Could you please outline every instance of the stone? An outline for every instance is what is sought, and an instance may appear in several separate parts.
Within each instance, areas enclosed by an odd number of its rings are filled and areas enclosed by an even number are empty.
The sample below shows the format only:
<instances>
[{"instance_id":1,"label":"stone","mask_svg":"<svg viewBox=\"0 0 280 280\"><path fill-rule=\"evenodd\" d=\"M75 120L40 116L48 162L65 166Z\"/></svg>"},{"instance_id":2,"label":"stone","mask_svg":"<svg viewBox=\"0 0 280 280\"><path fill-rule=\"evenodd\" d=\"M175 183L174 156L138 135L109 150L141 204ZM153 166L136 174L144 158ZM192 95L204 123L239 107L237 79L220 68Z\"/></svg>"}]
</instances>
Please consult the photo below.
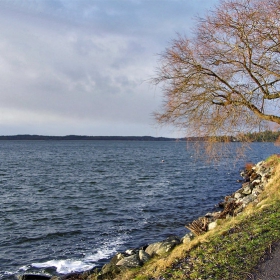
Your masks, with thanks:
<instances>
[{"instance_id":1,"label":"stone","mask_svg":"<svg viewBox=\"0 0 280 280\"><path fill-rule=\"evenodd\" d=\"M217 221L215 221L208 224L208 231L212 230L217 227Z\"/></svg>"},{"instance_id":2,"label":"stone","mask_svg":"<svg viewBox=\"0 0 280 280\"><path fill-rule=\"evenodd\" d=\"M251 185L254 187L260 184L261 184L261 180L259 179L255 179L257 180L252 181Z\"/></svg>"},{"instance_id":3,"label":"stone","mask_svg":"<svg viewBox=\"0 0 280 280\"><path fill-rule=\"evenodd\" d=\"M142 264L140 259L138 255L139 254L134 254L136 255L132 255L128 257L126 257L122 259L116 263L116 266L121 266L129 268L133 268L140 267Z\"/></svg>"},{"instance_id":4,"label":"stone","mask_svg":"<svg viewBox=\"0 0 280 280\"><path fill-rule=\"evenodd\" d=\"M242 188L237 191L238 192L242 192L243 189L250 185L250 182L246 182L242 184Z\"/></svg>"},{"instance_id":5,"label":"stone","mask_svg":"<svg viewBox=\"0 0 280 280\"><path fill-rule=\"evenodd\" d=\"M260 168L262 168L265 163L264 161L261 161L254 165L254 167L252 168L255 172L259 172Z\"/></svg>"},{"instance_id":6,"label":"stone","mask_svg":"<svg viewBox=\"0 0 280 280\"><path fill-rule=\"evenodd\" d=\"M243 189L242 194L247 195L251 194L252 192L251 187L250 189L250 185L247 186Z\"/></svg>"},{"instance_id":7,"label":"stone","mask_svg":"<svg viewBox=\"0 0 280 280\"><path fill-rule=\"evenodd\" d=\"M112 259L111 259L109 263L105 264L102 268L101 272L102 274L111 273L116 273L120 271L118 267L116 265L121 259L125 258L125 255L121 253L116 254Z\"/></svg>"},{"instance_id":8,"label":"stone","mask_svg":"<svg viewBox=\"0 0 280 280\"><path fill-rule=\"evenodd\" d=\"M252 202L256 199L256 195L251 194L247 196L242 199L241 202L244 204L242 205L247 205Z\"/></svg>"},{"instance_id":9,"label":"stone","mask_svg":"<svg viewBox=\"0 0 280 280\"><path fill-rule=\"evenodd\" d=\"M28 274L23 274L25 275L21 275L17 277L20 280L49 280L52 278L49 276L44 275Z\"/></svg>"},{"instance_id":10,"label":"stone","mask_svg":"<svg viewBox=\"0 0 280 280\"><path fill-rule=\"evenodd\" d=\"M164 241L151 244L146 248L145 252L149 254L152 257L156 255L163 255L172 250L176 245L180 244L180 239L177 238L179 237L170 237Z\"/></svg>"},{"instance_id":11,"label":"stone","mask_svg":"<svg viewBox=\"0 0 280 280\"><path fill-rule=\"evenodd\" d=\"M144 264L145 263L151 259L151 256L143 250L139 250L139 257L140 261Z\"/></svg>"},{"instance_id":12,"label":"stone","mask_svg":"<svg viewBox=\"0 0 280 280\"><path fill-rule=\"evenodd\" d=\"M213 213L210 213L210 212L204 215L206 216L204 217L208 218L212 218L213 217Z\"/></svg>"},{"instance_id":13,"label":"stone","mask_svg":"<svg viewBox=\"0 0 280 280\"><path fill-rule=\"evenodd\" d=\"M242 196L242 194L238 192L237 191L234 195L234 198L237 199L241 198Z\"/></svg>"},{"instance_id":14,"label":"stone","mask_svg":"<svg viewBox=\"0 0 280 280\"><path fill-rule=\"evenodd\" d=\"M191 241L194 237L193 233L189 232L191 233L187 233L184 237L181 238L181 243L186 244L190 242L191 242Z\"/></svg>"},{"instance_id":15,"label":"stone","mask_svg":"<svg viewBox=\"0 0 280 280\"><path fill-rule=\"evenodd\" d=\"M254 172L250 177L250 181L253 181L259 178L260 176L260 175Z\"/></svg>"},{"instance_id":16,"label":"stone","mask_svg":"<svg viewBox=\"0 0 280 280\"><path fill-rule=\"evenodd\" d=\"M227 199L225 205L235 201L235 199L231 197Z\"/></svg>"},{"instance_id":17,"label":"stone","mask_svg":"<svg viewBox=\"0 0 280 280\"><path fill-rule=\"evenodd\" d=\"M258 196L262 191L263 193L263 186L261 185L259 185L252 190L252 194Z\"/></svg>"},{"instance_id":18,"label":"stone","mask_svg":"<svg viewBox=\"0 0 280 280\"><path fill-rule=\"evenodd\" d=\"M133 255L137 253L134 249L129 249L124 252L129 255Z\"/></svg>"},{"instance_id":19,"label":"stone","mask_svg":"<svg viewBox=\"0 0 280 280\"><path fill-rule=\"evenodd\" d=\"M87 273L85 272L83 273L72 273L64 275L61 277L60 278L61 280L76 279L83 278L81 277L86 276ZM52 277L51 279L53 279Z\"/></svg>"}]
</instances>

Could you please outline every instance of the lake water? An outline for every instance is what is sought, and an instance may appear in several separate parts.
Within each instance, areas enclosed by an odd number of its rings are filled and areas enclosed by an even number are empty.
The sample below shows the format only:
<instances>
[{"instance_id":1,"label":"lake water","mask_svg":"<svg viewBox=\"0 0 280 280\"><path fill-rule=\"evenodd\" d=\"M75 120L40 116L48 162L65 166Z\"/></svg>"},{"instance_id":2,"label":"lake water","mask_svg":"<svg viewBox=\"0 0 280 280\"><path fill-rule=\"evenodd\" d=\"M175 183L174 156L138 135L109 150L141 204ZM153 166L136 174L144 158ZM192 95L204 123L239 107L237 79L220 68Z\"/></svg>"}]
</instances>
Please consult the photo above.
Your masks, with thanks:
<instances>
[{"instance_id":1,"label":"lake water","mask_svg":"<svg viewBox=\"0 0 280 280\"><path fill-rule=\"evenodd\" d=\"M199 216L213 210L215 205L225 196L239 188L240 171L246 162L257 162L280 150L271 143L253 143L245 158L234 163L235 149L239 143L230 143L233 152L219 162L208 164L197 159L192 145L181 142L106 141L0 141L0 194L1 198L0 211L0 279L13 279L16 274L37 273L56 275L85 270L102 265L117 252L162 240L171 235L184 236L188 231L184 226Z\"/></svg>"}]
</instances>

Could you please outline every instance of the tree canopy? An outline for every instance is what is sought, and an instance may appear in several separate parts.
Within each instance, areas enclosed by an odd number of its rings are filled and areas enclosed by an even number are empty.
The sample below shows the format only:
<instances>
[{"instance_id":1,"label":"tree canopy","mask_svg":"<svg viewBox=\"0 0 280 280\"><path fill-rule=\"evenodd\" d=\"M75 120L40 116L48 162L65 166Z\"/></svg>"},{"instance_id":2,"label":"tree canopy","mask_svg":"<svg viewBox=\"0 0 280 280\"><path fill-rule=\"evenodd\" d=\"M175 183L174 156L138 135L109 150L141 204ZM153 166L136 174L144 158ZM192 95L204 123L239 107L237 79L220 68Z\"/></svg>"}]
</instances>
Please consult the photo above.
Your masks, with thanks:
<instances>
[{"instance_id":1,"label":"tree canopy","mask_svg":"<svg viewBox=\"0 0 280 280\"><path fill-rule=\"evenodd\" d=\"M164 102L162 111L156 113L156 119L163 124L172 124L184 129L189 136L201 136L238 135L242 132L246 133L256 130L261 124L272 122L280 125L280 112L279 108L280 86L280 0L222 0L217 7L203 18L197 18L197 24L192 36L179 35L163 53L160 57L160 63L156 76L153 80L156 84L162 85L164 96Z\"/></svg>"}]
</instances>

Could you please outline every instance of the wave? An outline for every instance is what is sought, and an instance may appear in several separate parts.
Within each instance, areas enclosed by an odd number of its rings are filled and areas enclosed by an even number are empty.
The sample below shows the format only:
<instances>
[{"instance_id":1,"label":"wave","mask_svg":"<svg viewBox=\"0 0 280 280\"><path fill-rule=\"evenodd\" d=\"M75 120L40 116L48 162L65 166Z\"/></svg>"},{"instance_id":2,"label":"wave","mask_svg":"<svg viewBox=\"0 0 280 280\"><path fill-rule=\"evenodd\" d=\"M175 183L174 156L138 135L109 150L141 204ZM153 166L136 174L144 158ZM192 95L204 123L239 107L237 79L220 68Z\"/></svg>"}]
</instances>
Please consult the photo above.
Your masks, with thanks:
<instances>
[{"instance_id":1,"label":"wave","mask_svg":"<svg viewBox=\"0 0 280 280\"><path fill-rule=\"evenodd\" d=\"M105 243L94 253L85 255L85 257L81 259L68 259L56 260L56 259L43 262L36 262L31 264L31 266L24 266L20 268L21 271L25 271L35 269L43 270L49 268L54 268L58 274L67 274L71 273L80 272L93 269L95 267L97 267L101 260L108 260L111 256L117 252L120 246L124 244L126 240L126 236L120 236L113 241L109 241Z\"/></svg>"},{"instance_id":2,"label":"wave","mask_svg":"<svg viewBox=\"0 0 280 280\"><path fill-rule=\"evenodd\" d=\"M31 267L42 269L40 268L44 268L55 267L58 274L67 274L75 272L80 272L92 269L96 265L79 260L65 259L67 260L51 260L46 262L38 263L32 263Z\"/></svg>"}]
</instances>

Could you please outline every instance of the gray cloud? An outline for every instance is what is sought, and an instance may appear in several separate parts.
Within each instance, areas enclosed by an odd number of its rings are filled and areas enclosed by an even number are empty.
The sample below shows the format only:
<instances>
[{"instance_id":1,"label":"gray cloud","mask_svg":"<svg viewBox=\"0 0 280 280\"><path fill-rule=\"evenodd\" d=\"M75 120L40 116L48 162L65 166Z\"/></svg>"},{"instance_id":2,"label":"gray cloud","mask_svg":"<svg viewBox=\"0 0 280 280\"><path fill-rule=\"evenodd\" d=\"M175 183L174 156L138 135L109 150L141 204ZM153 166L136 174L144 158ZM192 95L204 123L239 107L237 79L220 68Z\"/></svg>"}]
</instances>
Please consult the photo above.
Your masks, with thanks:
<instances>
[{"instance_id":1,"label":"gray cloud","mask_svg":"<svg viewBox=\"0 0 280 280\"><path fill-rule=\"evenodd\" d=\"M1 0L0 8L0 135L22 133L62 135L67 134L110 135L136 135L175 136L173 131L155 129L151 115L161 104L161 95L160 90L151 86L147 81L154 73L158 57L156 55L164 50L168 43L178 33L188 33L193 26L193 17L197 14L202 14L219 0L204 1L200 0L179 1L175 0L94 0L24 0Z\"/></svg>"}]
</instances>

